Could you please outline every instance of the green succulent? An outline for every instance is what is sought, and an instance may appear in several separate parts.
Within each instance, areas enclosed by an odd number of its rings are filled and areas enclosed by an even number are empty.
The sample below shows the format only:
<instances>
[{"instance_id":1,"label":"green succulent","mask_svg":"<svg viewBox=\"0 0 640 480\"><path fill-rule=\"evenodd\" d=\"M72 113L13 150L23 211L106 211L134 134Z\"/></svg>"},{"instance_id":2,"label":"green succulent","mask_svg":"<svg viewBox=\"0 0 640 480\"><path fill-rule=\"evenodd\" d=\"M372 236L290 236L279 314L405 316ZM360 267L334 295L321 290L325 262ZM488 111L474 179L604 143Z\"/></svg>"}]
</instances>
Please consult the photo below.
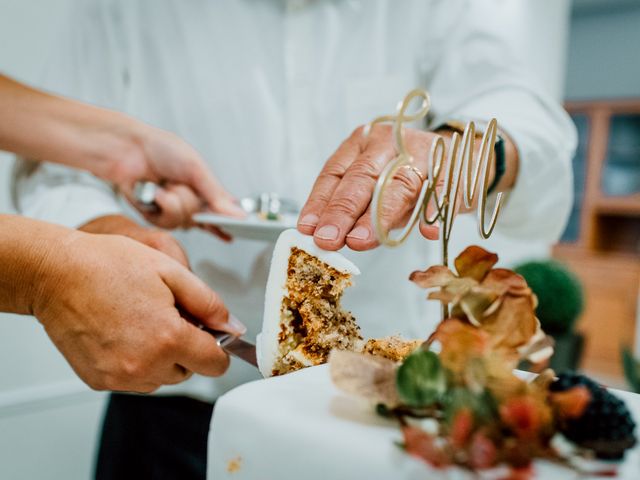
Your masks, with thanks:
<instances>
[{"instance_id":1,"label":"green succulent","mask_svg":"<svg viewBox=\"0 0 640 480\"><path fill-rule=\"evenodd\" d=\"M583 288L577 277L559 262L551 260L545 261L533 261L525 263L515 268L516 272L524 277L530 287L538 298L538 306L536 310L536 314L542 325L543 330L551 334L562 334L570 331L583 310L584 304Z\"/></svg>"}]
</instances>

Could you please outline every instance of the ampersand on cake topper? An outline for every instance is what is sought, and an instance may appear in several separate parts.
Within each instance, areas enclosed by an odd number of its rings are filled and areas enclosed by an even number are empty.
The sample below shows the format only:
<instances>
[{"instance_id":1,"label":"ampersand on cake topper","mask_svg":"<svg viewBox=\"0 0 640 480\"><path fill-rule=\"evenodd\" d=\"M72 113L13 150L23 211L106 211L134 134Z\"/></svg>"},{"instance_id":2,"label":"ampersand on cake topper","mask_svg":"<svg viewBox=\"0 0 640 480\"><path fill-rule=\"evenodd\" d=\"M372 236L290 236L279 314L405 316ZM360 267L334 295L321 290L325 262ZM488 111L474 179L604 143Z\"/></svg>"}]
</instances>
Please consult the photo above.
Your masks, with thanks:
<instances>
[{"instance_id":1,"label":"ampersand on cake topper","mask_svg":"<svg viewBox=\"0 0 640 480\"><path fill-rule=\"evenodd\" d=\"M474 151L475 127L473 121L467 122L462 135L454 133L447 148L443 137L437 136L432 143L426 163L426 178L417 167L416 160L408 151L404 139L404 124L424 119L428 113L431 105L429 94L424 89L414 89L408 93L398 106L396 114L375 118L364 130L367 135L378 123L392 123L394 140L397 156L385 167L377 181L372 200L372 220L374 231L380 243L387 246L397 246L404 242L414 227L420 222L430 225L439 225L442 248L442 264L448 267L448 245L454 221L460 207L460 197L467 210L477 206L479 232L482 238L488 238L494 230L504 199L503 191L497 194L488 225L486 221L488 189L490 181L490 166L495 160L495 146L498 127L496 119L491 119L483 135L477 156ZM383 224L383 211L385 195L400 169L409 169L416 173L422 181L422 186L408 221L395 236ZM408 111L415 102L420 102L419 108L413 112ZM448 317L448 308L445 304L443 308L443 319Z\"/></svg>"}]
</instances>

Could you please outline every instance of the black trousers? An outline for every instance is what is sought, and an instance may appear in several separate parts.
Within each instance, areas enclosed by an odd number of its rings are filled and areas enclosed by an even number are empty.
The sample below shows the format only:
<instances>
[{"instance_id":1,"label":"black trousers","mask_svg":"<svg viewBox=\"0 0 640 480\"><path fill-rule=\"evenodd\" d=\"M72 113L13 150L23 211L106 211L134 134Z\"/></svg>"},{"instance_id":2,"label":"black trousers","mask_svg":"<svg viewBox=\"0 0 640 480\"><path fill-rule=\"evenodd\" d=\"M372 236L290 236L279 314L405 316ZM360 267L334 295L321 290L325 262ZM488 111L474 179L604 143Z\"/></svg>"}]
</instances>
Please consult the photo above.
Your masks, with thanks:
<instances>
[{"instance_id":1,"label":"black trousers","mask_svg":"<svg viewBox=\"0 0 640 480\"><path fill-rule=\"evenodd\" d=\"M104 419L101 440L95 470L95 480L125 480L130 479L147 480L205 480L206 474L207 440L213 405L190 398L175 396L171 397L118 394L111 394Z\"/></svg>"}]
</instances>

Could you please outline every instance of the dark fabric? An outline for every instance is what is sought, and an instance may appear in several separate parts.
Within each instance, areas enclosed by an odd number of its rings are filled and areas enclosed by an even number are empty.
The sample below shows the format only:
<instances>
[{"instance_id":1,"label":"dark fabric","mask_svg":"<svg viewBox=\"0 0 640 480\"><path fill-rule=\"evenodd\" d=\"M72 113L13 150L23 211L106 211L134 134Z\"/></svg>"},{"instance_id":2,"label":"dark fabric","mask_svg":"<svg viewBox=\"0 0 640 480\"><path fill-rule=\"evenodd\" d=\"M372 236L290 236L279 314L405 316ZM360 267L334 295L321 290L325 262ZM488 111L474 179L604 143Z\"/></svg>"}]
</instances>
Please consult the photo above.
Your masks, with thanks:
<instances>
[{"instance_id":1,"label":"dark fabric","mask_svg":"<svg viewBox=\"0 0 640 480\"><path fill-rule=\"evenodd\" d=\"M206 474L207 438L213 405L186 397L143 396L122 394L112 394L104 417L101 441L97 458L95 473L96 480L123 480L132 479L143 480L147 479L160 480L205 480Z\"/></svg>"}]
</instances>

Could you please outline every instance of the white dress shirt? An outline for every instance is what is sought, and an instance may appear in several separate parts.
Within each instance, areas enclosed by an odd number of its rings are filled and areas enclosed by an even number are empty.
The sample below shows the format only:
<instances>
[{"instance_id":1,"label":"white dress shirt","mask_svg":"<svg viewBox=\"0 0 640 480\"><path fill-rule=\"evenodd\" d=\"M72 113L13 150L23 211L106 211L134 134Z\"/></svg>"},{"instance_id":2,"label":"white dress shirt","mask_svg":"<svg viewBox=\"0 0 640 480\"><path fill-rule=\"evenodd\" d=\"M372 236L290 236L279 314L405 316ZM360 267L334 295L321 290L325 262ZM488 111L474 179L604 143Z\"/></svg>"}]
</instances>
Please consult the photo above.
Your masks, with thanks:
<instances>
[{"instance_id":1,"label":"white dress shirt","mask_svg":"<svg viewBox=\"0 0 640 480\"><path fill-rule=\"evenodd\" d=\"M413 87L426 87L432 95L433 124L448 118L496 119L517 145L520 161L517 183L499 220L496 241L509 261L537 253L532 242L549 244L557 239L565 225L572 199L570 160L576 143L573 125L558 103L547 97L518 61L502 31L506 23L516 21L503 12L501 0L325 0L293 1L271 0L78 0L43 83L53 91L122 111L151 124L175 132L197 148L226 187L239 198L272 190L303 204L324 162L354 128L381 114L393 113L398 101ZM426 306L425 293L407 280L409 273L439 260L439 246L415 235L399 249L380 249L365 253L346 253L363 271L344 301L354 312L366 336L395 334L425 337L438 319L438 305ZM269 244L238 239L227 245L199 231L177 233L189 255L195 272L220 293L232 312L248 325L250 338L259 331L270 251ZM24 162L17 167L14 185L17 208L26 215L74 227L106 214L131 213L107 185L88 174L48 164L35 167ZM183 392L202 398L214 398L233 386L258 376L251 368L234 360L229 373L216 380L196 376L182 385L160 391ZM478 241L473 218L458 218L451 252Z\"/></svg>"}]
</instances>

